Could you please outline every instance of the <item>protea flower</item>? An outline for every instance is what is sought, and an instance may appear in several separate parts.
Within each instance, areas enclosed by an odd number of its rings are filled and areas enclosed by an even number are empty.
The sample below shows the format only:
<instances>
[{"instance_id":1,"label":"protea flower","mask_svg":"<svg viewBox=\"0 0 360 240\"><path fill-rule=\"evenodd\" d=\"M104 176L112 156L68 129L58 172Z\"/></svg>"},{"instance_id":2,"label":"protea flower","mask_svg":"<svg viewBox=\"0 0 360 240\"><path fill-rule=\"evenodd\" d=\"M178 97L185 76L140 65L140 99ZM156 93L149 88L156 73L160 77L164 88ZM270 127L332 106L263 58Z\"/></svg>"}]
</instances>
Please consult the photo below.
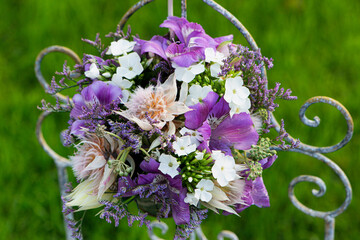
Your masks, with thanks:
<instances>
[{"instance_id":1,"label":"protea flower","mask_svg":"<svg viewBox=\"0 0 360 240\"><path fill-rule=\"evenodd\" d=\"M73 170L78 181L82 181L72 192L68 197L70 200L67 206L79 206L83 208L92 208L89 206L97 207L97 201L104 199L103 195L114 183L118 174L113 169L109 167L108 161L116 159L120 152L121 142L115 140L111 137L107 135L100 137L90 133L77 147L77 151L76 155L71 157L73 164Z\"/></svg>"},{"instance_id":2,"label":"protea flower","mask_svg":"<svg viewBox=\"0 0 360 240\"><path fill-rule=\"evenodd\" d=\"M125 111L117 112L120 115L136 123L144 130L151 130L154 126L162 129L168 122L169 126L169 129L175 129L174 123L172 121L177 115L181 115L190 110L183 102L176 101L177 90L175 77L173 73L163 84L159 84L156 86L150 86L144 89L140 87L136 89L134 93L130 97L129 101L124 105L129 109Z\"/></svg>"}]
</instances>

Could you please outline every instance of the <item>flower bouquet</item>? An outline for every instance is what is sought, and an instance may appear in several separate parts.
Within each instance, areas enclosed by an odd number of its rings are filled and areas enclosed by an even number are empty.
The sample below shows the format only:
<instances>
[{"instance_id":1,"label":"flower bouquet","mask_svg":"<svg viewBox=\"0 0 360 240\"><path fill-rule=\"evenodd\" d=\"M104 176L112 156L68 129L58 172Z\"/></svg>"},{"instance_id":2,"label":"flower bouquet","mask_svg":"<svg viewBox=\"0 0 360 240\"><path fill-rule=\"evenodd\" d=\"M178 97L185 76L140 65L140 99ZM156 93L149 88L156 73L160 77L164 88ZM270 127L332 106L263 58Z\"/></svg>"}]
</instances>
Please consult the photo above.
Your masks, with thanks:
<instances>
[{"instance_id":1,"label":"flower bouquet","mask_svg":"<svg viewBox=\"0 0 360 240\"><path fill-rule=\"evenodd\" d=\"M54 105L44 102L41 108L48 111L66 111L70 113L69 128L63 132L64 145L75 145L76 153L70 157L78 184L63 199L66 213L99 208L99 216L116 225L126 216L130 225L136 220L149 226L148 214L159 219L172 217L177 226L175 238L184 239L202 222L208 209L217 213L237 215L249 206L269 207L269 197L261 176L263 170L269 168L278 156L272 146L284 148L295 147L296 143L285 143L286 132L283 123L279 135L271 139L267 134L272 127L271 115L277 106L276 99L292 100L291 91L280 88L280 84L276 83L274 88L269 89L267 79L261 75L261 67L272 68L272 60L262 56L259 51L251 51L246 47L232 43L232 35L215 38L210 37L198 23L188 22L185 18L169 17L159 26L170 29L166 36L154 36L148 41L135 36L131 41L130 30L126 34L119 30L106 36L114 39L109 46L103 46L98 34L95 41L85 40L99 51L99 55L83 54L83 64L77 64L72 70L65 64L59 81L53 78L49 93L54 94L74 86L78 92L67 103ZM75 222L69 221L75 235L80 238L79 227ZM138 213L133 213L128 209L129 204L137 204Z\"/></svg>"}]
</instances>

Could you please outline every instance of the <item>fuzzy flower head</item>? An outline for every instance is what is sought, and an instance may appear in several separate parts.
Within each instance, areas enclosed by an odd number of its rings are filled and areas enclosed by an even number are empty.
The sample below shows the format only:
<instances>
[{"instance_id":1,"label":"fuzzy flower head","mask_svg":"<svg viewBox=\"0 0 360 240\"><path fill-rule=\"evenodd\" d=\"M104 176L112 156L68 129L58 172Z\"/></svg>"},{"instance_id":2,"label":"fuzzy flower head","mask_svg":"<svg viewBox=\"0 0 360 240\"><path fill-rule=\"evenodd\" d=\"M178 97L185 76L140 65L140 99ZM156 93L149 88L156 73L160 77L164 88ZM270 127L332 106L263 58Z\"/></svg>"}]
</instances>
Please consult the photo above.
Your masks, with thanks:
<instances>
[{"instance_id":1,"label":"fuzzy flower head","mask_svg":"<svg viewBox=\"0 0 360 240\"><path fill-rule=\"evenodd\" d=\"M175 117L184 113L190 110L183 102L176 101L177 90L175 77L172 75L162 84L158 84L156 87L150 86L144 89L140 87L136 89L134 93L130 97L129 101L124 105L128 108L126 111L118 112L117 113L131 121L136 122L143 130L151 130L155 126L161 129L167 123L169 123L169 129L174 129L175 127L172 121Z\"/></svg>"},{"instance_id":2,"label":"fuzzy flower head","mask_svg":"<svg viewBox=\"0 0 360 240\"><path fill-rule=\"evenodd\" d=\"M80 182L86 180L90 184L86 188L88 192L86 193L89 194L95 195L100 199L107 189L108 190L115 181L116 177L116 173L109 166L108 161L116 158L120 151L121 143L115 140L111 137L107 135L103 137L99 137L91 134L90 136L84 138L84 139L77 147L77 153L70 158L73 164L73 168L75 175Z\"/></svg>"}]
</instances>

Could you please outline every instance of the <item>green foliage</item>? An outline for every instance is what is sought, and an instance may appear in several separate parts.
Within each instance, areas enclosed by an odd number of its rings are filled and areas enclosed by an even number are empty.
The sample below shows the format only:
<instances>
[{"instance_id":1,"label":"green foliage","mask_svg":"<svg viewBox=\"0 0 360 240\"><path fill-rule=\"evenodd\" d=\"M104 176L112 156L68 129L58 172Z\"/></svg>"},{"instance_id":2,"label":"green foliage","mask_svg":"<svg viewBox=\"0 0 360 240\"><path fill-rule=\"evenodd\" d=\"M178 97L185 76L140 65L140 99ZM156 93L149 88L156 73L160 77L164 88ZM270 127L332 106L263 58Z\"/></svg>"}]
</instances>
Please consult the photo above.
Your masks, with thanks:
<instances>
[{"instance_id":1,"label":"green foliage","mask_svg":"<svg viewBox=\"0 0 360 240\"><path fill-rule=\"evenodd\" d=\"M34 0L13 1L1 1L0 8L0 115L2 119L0 145L0 183L1 187L0 210L0 239L64 239L64 232L56 169L54 164L37 143L34 130L39 112L37 108L42 98L54 103L53 99L47 96L36 80L33 70L36 55L44 48L55 44L67 46L79 54L97 52L92 47L82 42L81 38L95 39L97 31L107 45L111 40L103 37L110 32L114 32L121 17L136 1L132 0L113 1L77 0L48 1ZM297 117L300 106L309 98L315 96L328 96L339 100L351 113L355 121L355 131L353 139L345 148L327 155L341 166L353 184L353 201L349 208L336 219L336 239L357 239L360 233L356 226L360 226L359 184L360 176L356 170L360 168L359 155L359 127L360 53L360 0L340 0L315 1L311 0L256 0L248 1L218 0L222 5L233 13L249 30L265 56L274 58L275 67L267 73L271 85L281 81L283 88L291 88L299 98L296 102L279 102L280 106L275 113L278 119L284 118L288 132L306 143L321 146L333 145L342 139L346 131L346 125L340 113L335 108L317 103L308 110L307 115L311 120L317 114L323 121L317 129L303 126ZM345 192L338 177L323 163L304 155L282 152L272 167L264 171L263 176L270 195L271 208L261 209L254 206L244 211L240 218L235 216L223 216L210 213L202 228L212 240L223 229L233 230L243 239L323 239L324 220L310 217L297 210L287 198L287 186L294 177L303 174L315 175L324 179L328 187L328 191L323 198L315 199L310 193L314 185L305 183L296 188L296 196L306 205L319 210L332 210L340 206L344 200ZM207 33L215 37L234 33L236 43L247 44L240 34L232 25L200 0L188 1L188 19L202 24ZM125 220L117 228L94 216L99 210L88 212L84 220L84 239L121 239L123 235L128 239L146 239L146 228L128 227ZM148 40L153 34L165 34L167 30L156 27L167 17L166 0L153 2L132 16L129 22L133 32ZM43 127L45 138L54 149L64 156L71 155L74 150L62 147L58 133L67 126L67 114L57 113L47 118ZM50 79L55 71L61 71L65 59L70 66L75 63L69 58L56 53L44 57L42 68L45 79ZM169 240L176 229L170 224L170 231L164 238ZM175 1L175 14L180 15L179 1ZM63 94L75 94L64 90Z\"/></svg>"}]
</instances>

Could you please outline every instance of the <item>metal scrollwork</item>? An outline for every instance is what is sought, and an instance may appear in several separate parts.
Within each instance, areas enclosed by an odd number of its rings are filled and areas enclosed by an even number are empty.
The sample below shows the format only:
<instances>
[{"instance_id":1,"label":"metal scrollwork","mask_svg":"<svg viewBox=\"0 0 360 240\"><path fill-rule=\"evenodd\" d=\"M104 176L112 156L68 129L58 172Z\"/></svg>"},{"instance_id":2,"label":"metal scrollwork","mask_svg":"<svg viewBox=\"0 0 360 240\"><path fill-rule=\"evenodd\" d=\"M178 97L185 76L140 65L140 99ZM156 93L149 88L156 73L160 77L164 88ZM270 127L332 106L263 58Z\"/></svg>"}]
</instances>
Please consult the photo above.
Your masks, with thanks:
<instances>
[{"instance_id":1,"label":"metal scrollwork","mask_svg":"<svg viewBox=\"0 0 360 240\"><path fill-rule=\"evenodd\" d=\"M311 146L300 142L297 148L287 150L289 151L301 153L317 159L323 162L331 168L339 177L345 188L346 194L346 198L342 205L336 210L324 212L311 209L299 202L294 193L294 189L297 184L303 182L309 182L314 183L320 188L312 190L313 195L317 197L323 196L326 191L326 186L323 180L317 177L305 175L299 176L292 180L289 186L288 192L291 202L301 211L313 217L323 218L325 222L325 240L329 240L334 239L335 219L338 215L345 211L352 199L352 189L349 181L345 174L340 167L322 154L333 152L338 150L348 143L352 137L354 129L352 117L345 107L337 101L328 97L319 96L311 98L303 104L299 112L300 120L306 125L312 127L317 127L320 123L320 118L315 116L313 120L308 119L304 114L312 104L319 103L325 103L335 107L345 118L347 125L347 132L345 137L338 143L332 146L322 147ZM41 131L41 125L50 112L45 112L40 115L36 128L36 134L39 141L44 150L54 161L58 170L59 184L61 195L65 194L65 185L68 181L66 170L67 167L71 166L71 161L57 154L46 142ZM72 58L75 62L80 64L81 61L77 54L65 47L59 46L52 46L41 51L37 57L35 64L35 70L36 76L46 91L50 87L41 73L41 63L44 56L52 52L59 52L64 53ZM258 50L257 44L247 29L243 26L241 22L228 11L213 0L202 0L207 4L226 18L237 28L247 41L253 50ZM141 8L155 0L141 0L130 8L124 15L118 24L122 30L129 18L137 11ZM230 231L224 230L218 234L217 239L221 240L224 239L238 240L238 237ZM207 239L199 226L189 238L193 240L198 239L205 240ZM155 221L151 223L152 228L159 228L164 235L168 230L168 226L164 223ZM186 0L181 0L181 16L186 18L187 13ZM274 115L271 115L271 121L278 133L281 128ZM155 235L153 230L149 230L148 234L151 240L159 240L163 239ZM64 102L68 102L68 97L57 93L55 96ZM172 16L172 0L168 0L168 14ZM266 78L266 70L264 64L261 69L263 78ZM73 239L70 233L65 225L67 239ZM289 135L286 139L288 141L294 141L293 137ZM283 150L275 147L275 150Z\"/></svg>"}]
</instances>

